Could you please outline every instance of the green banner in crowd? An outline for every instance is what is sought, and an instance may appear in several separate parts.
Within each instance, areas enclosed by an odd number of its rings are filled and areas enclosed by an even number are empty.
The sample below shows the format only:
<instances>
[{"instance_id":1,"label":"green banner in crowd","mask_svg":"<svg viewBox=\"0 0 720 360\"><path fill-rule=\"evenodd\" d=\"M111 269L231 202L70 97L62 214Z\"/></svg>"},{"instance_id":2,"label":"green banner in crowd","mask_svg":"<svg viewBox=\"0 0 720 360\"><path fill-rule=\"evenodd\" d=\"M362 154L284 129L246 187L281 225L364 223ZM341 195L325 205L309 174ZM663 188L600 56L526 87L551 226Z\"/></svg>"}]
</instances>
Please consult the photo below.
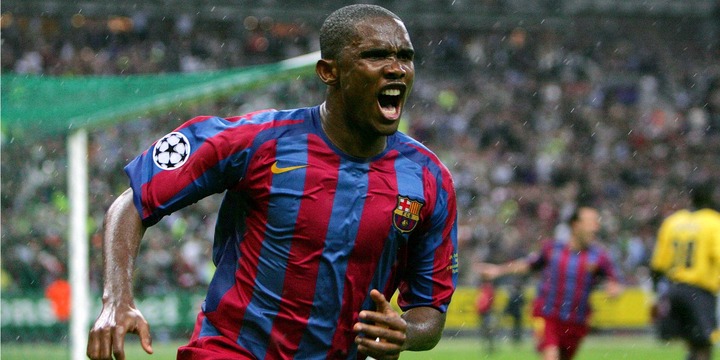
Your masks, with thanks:
<instances>
[{"instance_id":1,"label":"green banner in crowd","mask_svg":"<svg viewBox=\"0 0 720 360\"><path fill-rule=\"evenodd\" d=\"M41 294L32 296L24 295L9 295L3 294L0 300L0 312L1 335L2 341L34 341L41 340L53 342L62 341L68 336L68 322L59 321L51 301ZM141 299L137 299L136 304L150 324L153 332L171 337L189 336L193 327L205 293L189 293L177 292L164 295L145 297ZM90 311L92 321L96 315L100 313L101 305L98 301Z\"/></svg>"},{"instance_id":2,"label":"green banner in crowd","mask_svg":"<svg viewBox=\"0 0 720 360\"><path fill-rule=\"evenodd\" d=\"M64 134L79 128L98 128L119 121L130 120L138 116L148 116L172 109L176 110L194 105L205 100L219 98L267 84L314 74L314 65L320 53L311 53L299 57L272 64L222 70L190 73L173 73L146 75L106 76L61 76L4 74L0 77L2 100L1 115L2 131L13 136L31 135L35 138L39 135Z\"/></svg>"},{"instance_id":3,"label":"green banner in crowd","mask_svg":"<svg viewBox=\"0 0 720 360\"><path fill-rule=\"evenodd\" d=\"M52 303L41 294L30 296L26 294L12 295L2 294L0 309L1 335L3 341L29 341L40 340L56 342L67 338L69 324L58 320ZM204 297L204 293L173 292L164 295L141 297L136 300L136 304L150 324L155 337L160 338L189 338L195 323L196 317ZM650 309L651 302L647 291L640 288L629 288L618 298L609 299L603 291L595 291L590 298L594 309L591 326L597 329L645 329L651 324ZM470 287L459 287L448 310L446 329L455 331L476 329L478 322L475 306L477 289ZM497 314L502 315L504 307L508 300L508 293L502 288L497 290L494 307ZM529 286L526 290L526 303L523 310L524 325L529 327L531 303L535 292ZM92 320L100 311L101 302L95 301L90 312ZM502 316L500 323L502 327L510 327L510 319Z\"/></svg>"}]
</instances>

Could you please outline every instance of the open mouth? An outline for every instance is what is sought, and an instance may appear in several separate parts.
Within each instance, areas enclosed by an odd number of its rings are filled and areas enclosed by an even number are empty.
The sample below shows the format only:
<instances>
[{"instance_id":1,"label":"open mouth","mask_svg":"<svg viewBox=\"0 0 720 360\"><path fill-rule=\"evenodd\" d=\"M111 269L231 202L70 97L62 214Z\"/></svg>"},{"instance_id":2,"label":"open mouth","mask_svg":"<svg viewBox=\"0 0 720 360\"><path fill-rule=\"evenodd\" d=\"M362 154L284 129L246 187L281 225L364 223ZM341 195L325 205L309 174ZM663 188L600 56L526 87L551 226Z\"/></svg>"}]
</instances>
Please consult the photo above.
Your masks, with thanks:
<instances>
[{"instance_id":1,"label":"open mouth","mask_svg":"<svg viewBox=\"0 0 720 360\"><path fill-rule=\"evenodd\" d=\"M384 115L389 119L395 120L400 117L402 100L402 91L397 88L389 88L381 91L380 95L378 97L378 102L381 110Z\"/></svg>"}]
</instances>

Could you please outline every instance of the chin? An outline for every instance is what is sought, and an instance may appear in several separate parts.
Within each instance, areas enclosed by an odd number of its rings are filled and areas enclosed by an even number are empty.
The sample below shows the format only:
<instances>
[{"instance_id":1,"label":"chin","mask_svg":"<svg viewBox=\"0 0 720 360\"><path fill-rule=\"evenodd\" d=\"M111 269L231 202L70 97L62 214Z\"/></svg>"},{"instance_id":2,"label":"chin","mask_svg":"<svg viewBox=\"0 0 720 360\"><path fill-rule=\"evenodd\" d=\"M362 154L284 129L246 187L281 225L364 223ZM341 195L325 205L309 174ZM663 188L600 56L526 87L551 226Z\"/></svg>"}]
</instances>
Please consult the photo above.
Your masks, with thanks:
<instances>
[{"instance_id":1,"label":"chin","mask_svg":"<svg viewBox=\"0 0 720 360\"><path fill-rule=\"evenodd\" d=\"M379 134L385 136L389 136L394 134L398 131L399 127L399 119L398 121L391 125L379 126L377 130Z\"/></svg>"}]
</instances>

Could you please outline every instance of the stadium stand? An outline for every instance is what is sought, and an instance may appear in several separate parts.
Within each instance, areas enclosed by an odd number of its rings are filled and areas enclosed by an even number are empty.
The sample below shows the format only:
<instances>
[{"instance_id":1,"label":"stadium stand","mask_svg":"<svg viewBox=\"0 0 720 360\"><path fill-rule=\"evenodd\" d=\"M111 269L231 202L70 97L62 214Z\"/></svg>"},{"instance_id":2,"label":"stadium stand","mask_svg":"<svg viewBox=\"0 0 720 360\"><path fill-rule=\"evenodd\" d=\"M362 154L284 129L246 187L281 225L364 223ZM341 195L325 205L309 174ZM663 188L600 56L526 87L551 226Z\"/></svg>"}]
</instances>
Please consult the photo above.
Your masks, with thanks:
<instances>
[{"instance_id":1,"label":"stadium stand","mask_svg":"<svg viewBox=\"0 0 720 360\"><path fill-rule=\"evenodd\" d=\"M460 210L461 285L473 285L476 279L462 267L477 259L499 263L534 249L542 238L565 233L561 223L579 200L601 209L604 225L603 240L622 264L629 283L647 287L646 265L660 219L686 204L678 186L689 173L720 174L720 26L712 15L718 13L708 1L685 1L682 9L631 7L610 18L601 10L614 1L484 1L479 2L484 15L471 26L423 23L439 10L426 7L409 21L418 54L415 88L406 114L407 130L439 153L455 176ZM293 20L302 16L273 19L272 15L236 17L233 21L215 15L190 17L179 12L159 18L157 13L115 8L122 16L85 12L46 5L65 3L23 0L2 2L2 72L55 76L153 74L223 69L273 62L316 50L317 23ZM53 282L67 277L66 154L62 138L50 136L41 139L17 138L2 127L2 293L42 292ZM128 186L121 169L131 158L170 129L197 113L229 116L264 107L284 108L316 103L323 88L314 78L280 83L161 116L121 123L90 134L91 290L100 294L102 217L113 196ZM139 295L161 294L179 289L204 290L212 271L210 252L214 211L220 199L216 196L175 214L149 231L140 254L136 290ZM540 15L528 15L529 22L516 19L512 10L528 3L541 3ZM443 16L462 16L467 5L448 3Z\"/></svg>"}]
</instances>

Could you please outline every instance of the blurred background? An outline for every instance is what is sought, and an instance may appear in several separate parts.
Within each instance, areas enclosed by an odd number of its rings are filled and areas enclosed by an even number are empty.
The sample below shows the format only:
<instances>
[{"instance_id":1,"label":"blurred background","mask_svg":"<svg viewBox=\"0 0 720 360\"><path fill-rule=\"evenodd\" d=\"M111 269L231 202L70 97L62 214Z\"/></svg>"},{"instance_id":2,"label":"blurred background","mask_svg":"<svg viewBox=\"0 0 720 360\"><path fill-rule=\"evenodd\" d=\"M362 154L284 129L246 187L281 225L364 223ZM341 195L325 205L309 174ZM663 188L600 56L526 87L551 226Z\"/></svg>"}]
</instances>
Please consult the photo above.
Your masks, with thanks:
<instances>
[{"instance_id":1,"label":"blurred background","mask_svg":"<svg viewBox=\"0 0 720 360\"><path fill-rule=\"evenodd\" d=\"M415 87L403 116L404 130L434 150L449 167L456 181L459 210L460 288L447 323L450 330L472 328L477 321L472 306L478 280L469 270L474 261L500 262L528 254L545 238L566 236L565 219L579 202L597 207L602 213L602 242L610 249L631 289L627 301L598 307L595 329L623 328L649 332L649 315L636 309L646 308L650 290L647 266L659 222L670 213L689 204L682 186L689 177L720 177L720 2L713 0L507 0L374 1L403 17L417 51ZM333 10L351 1L323 1L308 5L307 1L179 0L114 1L96 0L4 0L1 5L2 75L82 78L88 76L122 77L199 73L269 64L318 50L318 30L324 18ZM66 131L42 134L24 131L2 124L1 244L2 342L67 341L69 285L68 208ZM160 137L195 115L233 116L264 108L286 108L317 105L325 88L311 73L156 113L89 128L89 276L93 319L99 312L102 283L102 217L114 198L129 186L122 167ZM221 196L208 198L161 221L147 232L138 259L135 289L158 340L186 339L214 268L210 260L215 215ZM532 296L533 278L505 279L497 284L502 290L518 283ZM3 81L3 108L9 106L6 94L13 89ZM501 309L508 296L500 293L497 307Z\"/></svg>"}]
</instances>

